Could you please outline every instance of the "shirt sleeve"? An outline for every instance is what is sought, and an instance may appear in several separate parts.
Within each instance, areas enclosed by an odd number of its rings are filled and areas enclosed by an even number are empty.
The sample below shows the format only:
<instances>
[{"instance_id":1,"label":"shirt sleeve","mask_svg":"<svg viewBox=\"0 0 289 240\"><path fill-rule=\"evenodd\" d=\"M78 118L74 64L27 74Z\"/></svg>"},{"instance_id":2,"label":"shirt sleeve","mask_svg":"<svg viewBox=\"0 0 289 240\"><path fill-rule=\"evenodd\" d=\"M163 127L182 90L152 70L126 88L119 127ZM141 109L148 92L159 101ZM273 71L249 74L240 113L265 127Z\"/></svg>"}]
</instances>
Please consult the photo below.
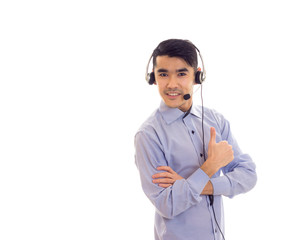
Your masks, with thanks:
<instances>
[{"instance_id":1,"label":"shirt sleeve","mask_svg":"<svg viewBox=\"0 0 289 240\"><path fill-rule=\"evenodd\" d=\"M256 167L250 156L248 154L244 154L239 147L237 142L233 136L231 131L229 122L224 119L222 115L217 115L216 119L219 124L219 130L222 137L222 140L226 140L233 147L234 155L234 160L228 165L221 169L223 173L223 176L215 177L213 176L211 180L214 190L214 195L223 195L231 198L238 194L247 192L253 188L257 182Z\"/></svg>"},{"instance_id":2,"label":"shirt sleeve","mask_svg":"<svg viewBox=\"0 0 289 240\"><path fill-rule=\"evenodd\" d=\"M152 182L152 175L153 175L159 172L156 168L160 166L167 166L168 164L165 158L165 155L162 149L162 145L158 139L156 133L145 132L141 131L135 137L135 161L139 171L143 190L147 197L148 197L155 207L157 212L162 216L166 218L171 219L185 211L192 206L198 204L202 199L201 193L208 181L210 180L207 174L200 169L196 170L193 174L186 179L178 180L171 186L167 188L163 188Z\"/></svg>"}]
</instances>

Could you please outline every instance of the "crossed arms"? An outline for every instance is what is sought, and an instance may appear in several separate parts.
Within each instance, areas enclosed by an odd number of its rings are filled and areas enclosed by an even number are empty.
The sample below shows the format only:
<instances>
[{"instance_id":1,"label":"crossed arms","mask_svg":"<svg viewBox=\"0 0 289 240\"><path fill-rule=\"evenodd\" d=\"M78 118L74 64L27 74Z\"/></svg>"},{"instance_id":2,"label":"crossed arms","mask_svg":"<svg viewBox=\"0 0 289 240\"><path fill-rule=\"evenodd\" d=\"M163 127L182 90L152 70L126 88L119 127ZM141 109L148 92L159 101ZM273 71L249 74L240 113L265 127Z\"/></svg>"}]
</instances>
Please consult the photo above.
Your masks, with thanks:
<instances>
[{"instance_id":1,"label":"crossed arms","mask_svg":"<svg viewBox=\"0 0 289 240\"><path fill-rule=\"evenodd\" d=\"M234 153L231 145L226 141L222 141L216 144L216 130L212 126L211 131L211 137L209 142L208 151L208 158L206 162L200 167L210 178L221 168L225 166L231 162L234 158ZM184 178L175 172L171 167L167 166L156 167L158 171L165 171L163 172L152 175L153 183L157 184L161 187L166 188L173 185L175 181L180 180ZM213 195L213 186L210 180L208 182L202 191L201 195Z\"/></svg>"},{"instance_id":2,"label":"crossed arms","mask_svg":"<svg viewBox=\"0 0 289 240\"><path fill-rule=\"evenodd\" d=\"M157 212L164 217L171 219L194 205L199 204L202 199L201 195L222 195L232 197L237 194L246 192L253 188L256 182L255 166L248 154L242 154L235 141L231 136L227 136L228 142L224 141L216 142L216 132L213 127L210 131L211 136L208 145L208 155L207 159L201 167L193 172L185 179L176 172L170 167L165 165L165 160L161 145L159 144L159 140L155 134L148 132L139 132L136 136L136 164L139 170L141 179L142 187L147 196L156 208ZM224 176L212 176L222 168ZM234 145L235 159L231 144ZM162 171L157 173L155 171Z\"/></svg>"}]
</instances>

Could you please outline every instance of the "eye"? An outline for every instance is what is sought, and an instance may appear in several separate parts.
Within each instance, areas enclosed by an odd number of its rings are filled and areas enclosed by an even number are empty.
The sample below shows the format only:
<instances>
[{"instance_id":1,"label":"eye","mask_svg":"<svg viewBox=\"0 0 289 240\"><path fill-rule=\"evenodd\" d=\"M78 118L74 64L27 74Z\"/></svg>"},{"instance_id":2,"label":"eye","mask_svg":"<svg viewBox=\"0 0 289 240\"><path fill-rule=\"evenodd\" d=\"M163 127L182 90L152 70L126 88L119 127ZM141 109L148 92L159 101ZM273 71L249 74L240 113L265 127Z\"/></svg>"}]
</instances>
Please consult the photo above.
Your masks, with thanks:
<instances>
[{"instance_id":1,"label":"eye","mask_svg":"<svg viewBox=\"0 0 289 240\"><path fill-rule=\"evenodd\" d=\"M165 73L160 73L159 76L162 77L166 77L169 76Z\"/></svg>"},{"instance_id":2,"label":"eye","mask_svg":"<svg viewBox=\"0 0 289 240\"><path fill-rule=\"evenodd\" d=\"M185 72L181 72L177 75L180 76L186 76L187 74Z\"/></svg>"}]
</instances>

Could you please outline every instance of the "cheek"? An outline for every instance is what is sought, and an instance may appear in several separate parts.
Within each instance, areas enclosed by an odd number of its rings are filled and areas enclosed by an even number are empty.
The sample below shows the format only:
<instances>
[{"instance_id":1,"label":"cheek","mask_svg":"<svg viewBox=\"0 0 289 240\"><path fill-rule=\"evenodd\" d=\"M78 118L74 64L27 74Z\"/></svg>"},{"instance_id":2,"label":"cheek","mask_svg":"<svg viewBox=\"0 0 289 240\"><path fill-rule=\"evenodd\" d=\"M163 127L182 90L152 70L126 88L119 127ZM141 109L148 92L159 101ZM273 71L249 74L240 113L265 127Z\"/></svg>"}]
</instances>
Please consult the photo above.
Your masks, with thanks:
<instances>
[{"instance_id":1,"label":"cheek","mask_svg":"<svg viewBox=\"0 0 289 240\"><path fill-rule=\"evenodd\" d=\"M156 81L155 83L157 86L160 92L161 91L162 91L165 87L164 83L160 82L158 82Z\"/></svg>"},{"instance_id":2,"label":"cheek","mask_svg":"<svg viewBox=\"0 0 289 240\"><path fill-rule=\"evenodd\" d=\"M194 87L195 83L194 78L190 78L186 83L186 88L191 89Z\"/></svg>"},{"instance_id":3,"label":"cheek","mask_svg":"<svg viewBox=\"0 0 289 240\"><path fill-rule=\"evenodd\" d=\"M164 93L164 88L159 85L158 86L158 91L160 95L163 95Z\"/></svg>"}]
</instances>

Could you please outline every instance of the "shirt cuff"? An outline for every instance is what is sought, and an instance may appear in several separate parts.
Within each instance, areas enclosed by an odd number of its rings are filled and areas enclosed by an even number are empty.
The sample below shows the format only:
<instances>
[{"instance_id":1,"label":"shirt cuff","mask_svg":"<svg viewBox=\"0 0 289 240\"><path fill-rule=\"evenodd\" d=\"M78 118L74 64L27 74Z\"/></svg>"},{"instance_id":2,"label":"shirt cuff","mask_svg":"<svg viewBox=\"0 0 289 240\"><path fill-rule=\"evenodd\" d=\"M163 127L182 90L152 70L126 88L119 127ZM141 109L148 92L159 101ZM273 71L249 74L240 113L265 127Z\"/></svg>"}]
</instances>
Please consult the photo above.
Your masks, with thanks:
<instances>
[{"instance_id":1,"label":"shirt cuff","mask_svg":"<svg viewBox=\"0 0 289 240\"><path fill-rule=\"evenodd\" d=\"M208 175L200 168L198 170L194 172L191 176L186 179L190 187L193 191L194 193L201 194L204 188L210 179Z\"/></svg>"},{"instance_id":2,"label":"shirt cuff","mask_svg":"<svg viewBox=\"0 0 289 240\"><path fill-rule=\"evenodd\" d=\"M221 177L211 178L211 180L210 180L213 186L214 195L222 195L229 196L230 194L231 184L229 179L225 176L219 176Z\"/></svg>"}]
</instances>

